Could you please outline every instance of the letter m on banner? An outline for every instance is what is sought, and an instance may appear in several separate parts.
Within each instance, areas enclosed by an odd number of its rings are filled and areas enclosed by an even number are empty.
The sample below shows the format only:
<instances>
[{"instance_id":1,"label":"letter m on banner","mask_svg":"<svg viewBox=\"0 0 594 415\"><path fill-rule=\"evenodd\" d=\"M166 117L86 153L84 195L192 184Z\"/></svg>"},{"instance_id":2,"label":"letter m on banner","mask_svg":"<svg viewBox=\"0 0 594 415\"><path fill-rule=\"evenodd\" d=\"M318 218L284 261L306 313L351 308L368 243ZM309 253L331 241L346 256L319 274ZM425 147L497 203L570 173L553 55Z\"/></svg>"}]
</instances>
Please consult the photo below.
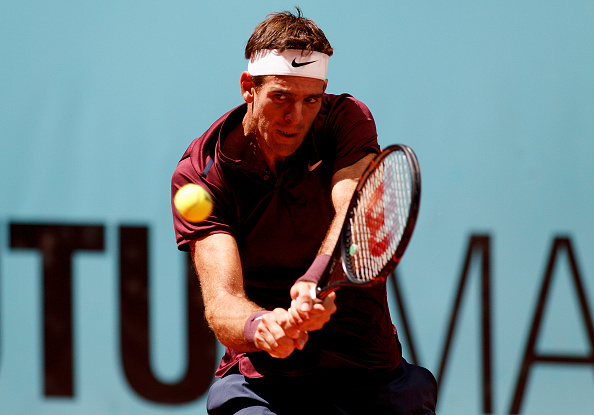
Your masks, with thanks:
<instances>
[{"instance_id":1,"label":"letter m on banner","mask_svg":"<svg viewBox=\"0 0 594 415\"><path fill-rule=\"evenodd\" d=\"M491 315L491 241L489 235L472 235L468 247L449 323L437 378L438 384L442 384L446 367L447 359L452 342L465 288L467 284L474 256L480 258L481 262L480 272L481 278L480 282L481 300L481 319L482 371L483 412L489 414L493 412L492 397L492 355L491 348L492 344Z\"/></svg>"},{"instance_id":2,"label":"letter m on banner","mask_svg":"<svg viewBox=\"0 0 594 415\"><path fill-rule=\"evenodd\" d=\"M444 343L437 379L439 385L443 384L444 375L458 320L466 286L469 285L469 277L473 262L480 261L480 306L482 357L482 389L483 413L489 414L493 412L492 381L492 334L491 271L491 238L487 235L471 235L466 252L463 268L461 273ZM406 310L396 274L395 272L392 276L397 303L403 324L403 329L413 363L418 364L416 349L413 343L413 337Z\"/></svg>"}]
</instances>

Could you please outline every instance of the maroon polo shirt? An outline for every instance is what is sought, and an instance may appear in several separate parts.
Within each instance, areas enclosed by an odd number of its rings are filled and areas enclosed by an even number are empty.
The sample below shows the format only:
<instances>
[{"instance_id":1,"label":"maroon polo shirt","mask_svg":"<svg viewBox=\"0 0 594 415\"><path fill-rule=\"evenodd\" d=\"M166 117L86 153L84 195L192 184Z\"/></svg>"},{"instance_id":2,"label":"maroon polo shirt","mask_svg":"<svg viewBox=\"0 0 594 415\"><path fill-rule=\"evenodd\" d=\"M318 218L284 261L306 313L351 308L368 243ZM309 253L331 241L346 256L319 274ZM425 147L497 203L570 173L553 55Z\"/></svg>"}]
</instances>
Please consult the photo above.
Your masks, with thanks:
<instances>
[{"instance_id":1,"label":"maroon polo shirt","mask_svg":"<svg viewBox=\"0 0 594 415\"><path fill-rule=\"evenodd\" d=\"M311 264L326 234L334 214L331 199L331 179L335 172L354 163L367 154L379 152L374 120L366 106L349 95L334 95L324 94L320 111L306 138L297 151L278 166L276 176L269 170L261 158L251 156L256 148L247 141L239 145L226 145L225 139L230 132L241 123L246 111L245 104L230 111L214 123L203 135L192 142L179 162L172 179L172 198L179 187L190 182L201 184L212 194L214 205L213 212L207 220L197 224L187 222L173 209L174 228L179 249L187 251L190 240L218 233L231 234L237 242L242 263L245 289L248 298L269 311L276 307L289 308L290 302L289 289ZM228 348L216 374L220 376L237 363L244 376L256 377L271 373L286 375L310 374L324 368L369 367L384 370L394 369L400 361L401 351L388 311L385 288L380 286L369 289L341 289L336 300L338 310L322 330L310 333L310 339L302 352L297 350L286 359L274 359L264 352L243 354Z\"/></svg>"}]
</instances>

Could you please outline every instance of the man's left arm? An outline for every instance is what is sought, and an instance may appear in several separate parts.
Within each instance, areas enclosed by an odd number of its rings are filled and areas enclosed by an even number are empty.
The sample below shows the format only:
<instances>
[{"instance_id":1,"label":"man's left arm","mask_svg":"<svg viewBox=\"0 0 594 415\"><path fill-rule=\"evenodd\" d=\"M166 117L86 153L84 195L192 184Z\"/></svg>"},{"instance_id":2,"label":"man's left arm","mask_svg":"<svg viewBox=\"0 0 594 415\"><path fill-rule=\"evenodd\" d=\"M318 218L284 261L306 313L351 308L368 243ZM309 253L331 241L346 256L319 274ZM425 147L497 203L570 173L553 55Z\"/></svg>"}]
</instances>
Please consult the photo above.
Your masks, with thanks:
<instances>
[{"instance_id":1,"label":"man's left arm","mask_svg":"<svg viewBox=\"0 0 594 415\"><path fill-rule=\"evenodd\" d=\"M376 154L369 154L353 164L338 171L333 175L331 195L335 215L325 238L318 252L318 260L331 255L339 239L343 224L349 204L359 179ZM312 299L310 294L312 286L316 286L315 282L303 281L298 281L291 289L292 304L290 310L292 317L301 330L312 331L321 329L335 311L336 307L334 301L337 293L331 293L322 301Z\"/></svg>"}]
</instances>

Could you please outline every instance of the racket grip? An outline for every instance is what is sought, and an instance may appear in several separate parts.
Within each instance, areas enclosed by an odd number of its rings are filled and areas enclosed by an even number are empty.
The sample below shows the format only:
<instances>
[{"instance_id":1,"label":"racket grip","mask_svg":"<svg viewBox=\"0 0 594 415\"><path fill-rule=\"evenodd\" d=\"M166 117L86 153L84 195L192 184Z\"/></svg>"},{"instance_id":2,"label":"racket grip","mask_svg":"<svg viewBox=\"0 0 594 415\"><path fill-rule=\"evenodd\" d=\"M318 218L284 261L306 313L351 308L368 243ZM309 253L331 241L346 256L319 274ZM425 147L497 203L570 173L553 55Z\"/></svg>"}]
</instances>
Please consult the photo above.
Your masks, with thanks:
<instances>
[{"instance_id":1,"label":"racket grip","mask_svg":"<svg viewBox=\"0 0 594 415\"><path fill-rule=\"evenodd\" d=\"M318 300L322 300L331 293L335 291L340 287L340 283L336 283L325 287L323 289L318 286L315 286L311 287L310 291L310 295L313 300L318 299Z\"/></svg>"}]
</instances>

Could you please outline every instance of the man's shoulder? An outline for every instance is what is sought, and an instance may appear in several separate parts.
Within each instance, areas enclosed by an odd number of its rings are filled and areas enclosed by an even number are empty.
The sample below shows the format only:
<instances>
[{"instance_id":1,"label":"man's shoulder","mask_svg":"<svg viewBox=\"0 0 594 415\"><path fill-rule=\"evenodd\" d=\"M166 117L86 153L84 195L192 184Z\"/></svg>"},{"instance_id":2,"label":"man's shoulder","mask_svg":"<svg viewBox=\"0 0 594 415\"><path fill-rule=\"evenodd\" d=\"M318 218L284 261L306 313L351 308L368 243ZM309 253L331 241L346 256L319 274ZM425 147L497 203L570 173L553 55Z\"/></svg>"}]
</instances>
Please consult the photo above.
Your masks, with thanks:
<instances>
[{"instance_id":1,"label":"man's shoulder","mask_svg":"<svg viewBox=\"0 0 594 415\"><path fill-rule=\"evenodd\" d=\"M323 104L312 130L314 143L318 152L325 157L335 160L333 167L334 172L357 161L361 158L370 153L379 151L375 122L371 113L365 104L351 95L346 93L338 95L325 94Z\"/></svg>"},{"instance_id":2,"label":"man's shoulder","mask_svg":"<svg viewBox=\"0 0 594 415\"><path fill-rule=\"evenodd\" d=\"M359 101L350 94L346 93L336 94L324 93L323 98L323 104L329 105L347 105L350 103L358 102Z\"/></svg>"},{"instance_id":3,"label":"man's shoulder","mask_svg":"<svg viewBox=\"0 0 594 415\"><path fill-rule=\"evenodd\" d=\"M243 118L246 110L246 104L243 104L230 110L219 118L198 138L194 141L204 144L202 145L212 151L213 151L220 137L225 137L228 132L234 129Z\"/></svg>"},{"instance_id":4,"label":"man's shoulder","mask_svg":"<svg viewBox=\"0 0 594 415\"><path fill-rule=\"evenodd\" d=\"M324 94L322 104L319 115L323 117L330 115L334 115L335 116L343 114L347 114L350 116L354 116L358 115L367 118L371 118L371 113L368 107L360 100L348 93L343 93L341 94Z\"/></svg>"},{"instance_id":5,"label":"man's shoulder","mask_svg":"<svg viewBox=\"0 0 594 415\"><path fill-rule=\"evenodd\" d=\"M215 155L220 138L226 135L225 131L233 129L236 125L242 119L245 112L245 103L230 110L218 119L200 136L192 141L184 153L181 160L187 159L191 159L192 163L199 172L205 169L207 164L211 163L216 159Z\"/></svg>"}]
</instances>

